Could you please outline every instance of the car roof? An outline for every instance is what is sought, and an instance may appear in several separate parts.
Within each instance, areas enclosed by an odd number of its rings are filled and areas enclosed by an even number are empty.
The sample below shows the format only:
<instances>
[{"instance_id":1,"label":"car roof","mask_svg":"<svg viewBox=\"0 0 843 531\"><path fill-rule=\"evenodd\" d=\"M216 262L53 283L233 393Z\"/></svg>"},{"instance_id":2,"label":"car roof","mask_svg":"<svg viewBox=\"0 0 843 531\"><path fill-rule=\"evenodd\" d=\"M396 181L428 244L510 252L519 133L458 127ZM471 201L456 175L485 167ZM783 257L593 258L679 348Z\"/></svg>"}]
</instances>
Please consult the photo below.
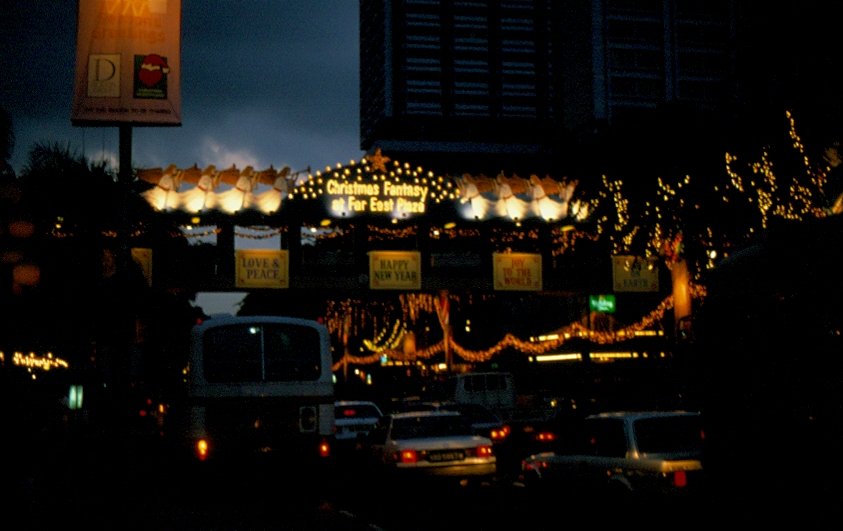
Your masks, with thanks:
<instances>
[{"instance_id":1,"label":"car roof","mask_svg":"<svg viewBox=\"0 0 843 531\"><path fill-rule=\"evenodd\" d=\"M586 419L601 418L615 418L635 420L642 418L667 417L674 416L698 416L701 414L697 411L683 410L642 410L640 411L611 411L596 413L587 416Z\"/></svg>"},{"instance_id":2,"label":"car roof","mask_svg":"<svg viewBox=\"0 0 843 531\"><path fill-rule=\"evenodd\" d=\"M412 411L392 413L390 416L394 419L408 418L425 417L460 417L461 415L459 412L447 410L423 410L421 411Z\"/></svg>"},{"instance_id":3,"label":"car roof","mask_svg":"<svg viewBox=\"0 0 843 531\"><path fill-rule=\"evenodd\" d=\"M376 403L372 401L360 400L339 400L335 402L335 406L355 406L360 405L375 406L379 408Z\"/></svg>"}]
</instances>

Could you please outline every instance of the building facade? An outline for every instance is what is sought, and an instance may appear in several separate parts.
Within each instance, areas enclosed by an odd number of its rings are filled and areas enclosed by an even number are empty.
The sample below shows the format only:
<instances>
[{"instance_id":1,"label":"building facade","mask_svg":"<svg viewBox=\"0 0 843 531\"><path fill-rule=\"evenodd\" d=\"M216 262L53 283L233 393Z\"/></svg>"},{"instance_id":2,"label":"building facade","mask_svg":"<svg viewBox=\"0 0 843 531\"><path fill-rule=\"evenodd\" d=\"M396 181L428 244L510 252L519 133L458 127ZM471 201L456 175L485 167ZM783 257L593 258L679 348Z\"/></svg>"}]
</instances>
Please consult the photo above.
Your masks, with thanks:
<instances>
[{"instance_id":1,"label":"building facade","mask_svg":"<svg viewBox=\"0 0 843 531\"><path fill-rule=\"evenodd\" d=\"M610 125L628 126L650 121L664 107L682 107L698 118L724 108L734 90L734 42L736 13L732 2L707 3L676 0L601 0L570 2L543 0L432 1L428 0L362 0L360 10L361 148L370 152L376 147L405 160L420 159L442 171L521 171L558 172L567 170L561 159L575 159L582 144Z\"/></svg>"}]
</instances>

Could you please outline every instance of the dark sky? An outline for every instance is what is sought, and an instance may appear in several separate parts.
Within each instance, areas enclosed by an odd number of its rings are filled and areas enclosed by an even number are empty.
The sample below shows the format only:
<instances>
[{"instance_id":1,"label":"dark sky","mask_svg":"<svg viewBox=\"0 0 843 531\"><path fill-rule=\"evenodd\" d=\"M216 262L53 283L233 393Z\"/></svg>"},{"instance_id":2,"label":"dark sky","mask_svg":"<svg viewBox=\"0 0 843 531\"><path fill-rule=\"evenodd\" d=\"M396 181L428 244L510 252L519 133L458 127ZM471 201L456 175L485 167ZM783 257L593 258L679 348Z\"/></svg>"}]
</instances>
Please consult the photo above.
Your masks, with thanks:
<instances>
[{"instance_id":1,"label":"dark sky","mask_svg":"<svg viewBox=\"0 0 843 531\"><path fill-rule=\"evenodd\" d=\"M318 169L362 158L359 146L359 48L358 1L354 0L182 0L182 125L178 127L137 127L133 129L133 164L137 167L209 165L264 168L290 166L293 170ZM75 54L77 0L0 0L0 105L11 113L16 141L11 164L19 174L35 142L60 143L85 154L90 160L109 160L116 165L119 146L117 127L79 127L70 125ZM843 130L843 42L840 37L843 20L843 1L805 0L739 0L749 18L741 22L752 42L738 67L747 73L743 78L743 102L756 104L770 96L778 106L797 103L799 123L809 145L840 138ZM780 121L780 114L765 114L774 124Z\"/></svg>"},{"instance_id":2,"label":"dark sky","mask_svg":"<svg viewBox=\"0 0 843 531\"><path fill-rule=\"evenodd\" d=\"M182 0L182 125L177 127L133 127L133 166L142 167L207 165L264 168L318 169L362 158L359 143L358 2L354 0ZM20 173L35 142L65 145L95 161L105 159L117 166L118 127L82 127L70 125L75 59L77 1L73 0L0 0L0 105L10 112L16 141L11 162L15 171Z\"/></svg>"}]
</instances>

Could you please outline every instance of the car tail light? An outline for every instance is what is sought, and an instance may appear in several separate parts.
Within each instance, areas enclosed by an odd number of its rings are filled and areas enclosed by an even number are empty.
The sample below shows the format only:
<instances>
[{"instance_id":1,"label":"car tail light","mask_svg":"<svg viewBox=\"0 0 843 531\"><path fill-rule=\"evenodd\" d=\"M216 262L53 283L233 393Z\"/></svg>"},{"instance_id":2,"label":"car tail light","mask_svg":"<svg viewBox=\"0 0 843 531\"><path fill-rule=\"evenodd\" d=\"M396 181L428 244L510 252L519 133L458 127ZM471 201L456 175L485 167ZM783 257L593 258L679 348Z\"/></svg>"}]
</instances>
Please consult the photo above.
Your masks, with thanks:
<instances>
[{"instance_id":1,"label":"car tail light","mask_svg":"<svg viewBox=\"0 0 843 531\"><path fill-rule=\"evenodd\" d=\"M509 435L511 430L509 426L504 426L498 429L492 429L490 434L490 438L494 441L503 441Z\"/></svg>"},{"instance_id":2,"label":"car tail light","mask_svg":"<svg viewBox=\"0 0 843 531\"><path fill-rule=\"evenodd\" d=\"M205 439L199 439L196 443L195 448L196 456L200 461L204 461L208 458L210 447L209 442Z\"/></svg>"},{"instance_id":3,"label":"car tail light","mask_svg":"<svg viewBox=\"0 0 843 531\"><path fill-rule=\"evenodd\" d=\"M556 434L552 432L547 432L543 431L535 434L535 439L539 442L551 442L556 440Z\"/></svg>"},{"instance_id":4,"label":"car tail light","mask_svg":"<svg viewBox=\"0 0 843 531\"><path fill-rule=\"evenodd\" d=\"M522 471L529 471L533 470L537 471L545 469L549 466L545 461L534 461L522 460L521 467Z\"/></svg>"},{"instance_id":5,"label":"car tail light","mask_svg":"<svg viewBox=\"0 0 843 531\"><path fill-rule=\"evenodd\" d=\"M411 449L409 450L402 450L400 453L400 463L407 463L409 464L418 462L418 455L416 451Z\"/></svg>"},{"instance_id":6,"label":"car tail light","mask_svg":"<svg viewBox=\"0 0 843 531\"><path fill-rule=\"evenodd\" d=\"M673 486L681 488L687 486L687 473L683 470L678 470L673 473Z\"/></svg>"},{"instance_id":7,"label":"car tail light","mask_svg":"<svg viewBox=\"0 0 843 531\"><path fill-rule=\"evenodd\" d=\"M319 445L319 456L325 458L330 457L331 453L330 443L326 439L322 439Z\"/></svg>"},{"instance_id":8,"label":"car tail light","mask_svg":"<svg viewBox=\"0 0 843 531\"><path fill-rule=\"evenodd\" d=\"M493 454L493 450L491 446L480 446L476 448L476 456L479 457L491 457Z\"/></svg>"},{"instance_id":9,"label":"car tail light","mask_svg":"<svg viewBox=\"0 0 843 531\"><path fill-rule=\"evenodd\" d=\"M465 457L489 457L493 455L494 451L492 446L484 446L486 445L472 448L466 448L463 450Z\"/></svg>"}]
</instances>

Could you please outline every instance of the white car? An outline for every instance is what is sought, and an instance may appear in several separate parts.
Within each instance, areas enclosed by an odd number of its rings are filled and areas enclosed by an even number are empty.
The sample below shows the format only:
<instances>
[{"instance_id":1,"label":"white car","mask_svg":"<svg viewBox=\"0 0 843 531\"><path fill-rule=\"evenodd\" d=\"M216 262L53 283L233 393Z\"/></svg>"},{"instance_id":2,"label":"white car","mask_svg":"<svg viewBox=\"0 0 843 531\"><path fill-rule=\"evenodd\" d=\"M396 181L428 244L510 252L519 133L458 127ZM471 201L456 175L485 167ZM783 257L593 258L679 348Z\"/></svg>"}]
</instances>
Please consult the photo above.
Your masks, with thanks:
<instances>
[{"instance_id":1,"label":"white car","mask_svg":"<svg viewBox=\"0 0 843 531\"><path fill-rule=\"evenodd\" d=\"M390 475L393 479L432 478L444 477L456 479L461 482L490 480L496 475L496 460L491 439L475 434L464 416L454 411L415 411L384 415L365 440L368 463L378 472Z\"/></svg>"},{"instance_id":2,"label":"white car","mask_svg":"<svg viewBox=\"0 0 843 531\"><path fill-rule=\"evenodd\" d=\"M343 400L335 402L335 440L341 444L348 441L356 441L359 437L364 436L374 427L382 415L382 411L376 403L371 401L355 400Z\"/></svg>"},{"instance_id":3,"label":"white car","mask_svg":"<svg viewBox=\"0 0 843 531\"><path fill-rule=\"evenodd\" d=\"M679 506L680 502L689 504L701 499L704 487L702 456L704 436L700 412L674 410L654 411L617 411L592 414L579 421L567 440L560 440L557 450L530 455L522 460L522 474L525 485L537 491L552 492L554 496L582 496L605 503L608 499L618 503L634 500L639 503L654 501L663 509L670 503Z\"/></svg>"}]
</instances>

